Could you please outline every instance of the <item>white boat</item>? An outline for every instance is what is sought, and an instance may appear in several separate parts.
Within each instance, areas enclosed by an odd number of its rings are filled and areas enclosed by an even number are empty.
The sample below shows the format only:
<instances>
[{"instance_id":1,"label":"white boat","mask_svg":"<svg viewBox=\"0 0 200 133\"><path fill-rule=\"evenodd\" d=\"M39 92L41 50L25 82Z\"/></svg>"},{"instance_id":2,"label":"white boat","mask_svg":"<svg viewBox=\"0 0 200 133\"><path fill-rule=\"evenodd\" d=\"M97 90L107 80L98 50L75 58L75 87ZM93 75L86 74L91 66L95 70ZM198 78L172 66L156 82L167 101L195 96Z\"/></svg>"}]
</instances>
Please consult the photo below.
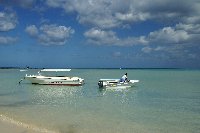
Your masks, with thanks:
<instances>
[{"instance_id":1,"label":"white boat","mask_svg":"<svg viewBox=\"0 0 200 133\"><path fill-rule=\"evenodd\" d=\"M21 71L20 69L20 72L29 71L27 70L22 69Z\"/></svg>"},{"instance_id":2,"label":"white boat","mask_svg":"<svg viewBox=\"0 0 200 133\"><path fill-rule=\"evenodd\" d=\"M27 75L23 78L29 80L32 84L47 85L60 85L75 86L79 86L84 84L84 79L78 77L62 76L45 76L40 73L43 72L58 72L71 71L71 69L44 69L40 71L39 71L37 75L29 75L25 74ZM19 82L20 83L23 79Z\"/></svg>"},{"instance_id":3,"label":"white boat","mask_svg":"<svg viewBox=\"0 0 200 133\"><path fill-rule=\"evenodd\" d=\"M98 83L100 89L101 88L125 88L132 87L136 84L135 83L139 82L139 80L129 80L125 82L120 82L120 79L100 79Z\"/></svg>"}]
</instances>

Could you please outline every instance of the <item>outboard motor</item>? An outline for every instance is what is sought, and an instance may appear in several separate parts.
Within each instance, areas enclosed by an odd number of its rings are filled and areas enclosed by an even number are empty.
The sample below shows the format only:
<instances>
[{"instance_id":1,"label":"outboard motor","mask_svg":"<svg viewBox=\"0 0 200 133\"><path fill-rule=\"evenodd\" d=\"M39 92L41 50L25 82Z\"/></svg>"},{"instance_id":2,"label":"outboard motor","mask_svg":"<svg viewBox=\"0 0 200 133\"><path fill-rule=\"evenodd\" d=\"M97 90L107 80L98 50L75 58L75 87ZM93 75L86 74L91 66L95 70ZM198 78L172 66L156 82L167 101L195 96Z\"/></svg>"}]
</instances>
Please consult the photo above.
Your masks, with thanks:
<instances>
[{"instance_id":1,"label":"outboard motor","mask_svg":"<svg viewBox=\"0 0 200 133\"><path fill-rule=\"evenodd\" d=\"M98 82L99 88L103 88L103 81L100 81Z\"/></svg>"}]
</instances>

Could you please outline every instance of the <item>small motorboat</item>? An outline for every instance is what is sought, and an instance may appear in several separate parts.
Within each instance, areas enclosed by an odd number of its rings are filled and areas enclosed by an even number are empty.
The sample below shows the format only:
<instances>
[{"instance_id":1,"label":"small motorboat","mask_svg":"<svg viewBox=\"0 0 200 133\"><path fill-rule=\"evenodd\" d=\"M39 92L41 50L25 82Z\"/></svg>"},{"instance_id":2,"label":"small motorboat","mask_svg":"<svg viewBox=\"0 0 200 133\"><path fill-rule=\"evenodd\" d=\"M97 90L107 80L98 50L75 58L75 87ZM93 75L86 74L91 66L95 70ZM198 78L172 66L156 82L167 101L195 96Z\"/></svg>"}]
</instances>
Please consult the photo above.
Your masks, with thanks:
<instances>
[{"instance_id":1,"label":"small motorboat","mask_svg":"<svg viewBox=\"0 0 200 133\"><path fill-rule=\"evenodd\" d=\"M59 85L76 86L80 86L84 84L84 79L77 77L61 76L45 76L40 73L43 72L56 72L71 71L71 69L42 69L44 70L40 70L37 75L29 75L25 74L27 75L23 78L29 80L32 84L47 85ZM19 82L20 84L23 79L20 79L22 80Z\"/></svg>"},{"instance_id":2,"label":"small motorboat","mask_svg":"<svg viewBox=\"0 0 200 133\"><path fill-rule=\"evenodd\" d=\"M120 79L100 79L98 83L99 88L125 88L132 87L136 84L135 83L139 82L139 80L128 80L124 82L121 82Z\"/></svg>"}]
</instances>

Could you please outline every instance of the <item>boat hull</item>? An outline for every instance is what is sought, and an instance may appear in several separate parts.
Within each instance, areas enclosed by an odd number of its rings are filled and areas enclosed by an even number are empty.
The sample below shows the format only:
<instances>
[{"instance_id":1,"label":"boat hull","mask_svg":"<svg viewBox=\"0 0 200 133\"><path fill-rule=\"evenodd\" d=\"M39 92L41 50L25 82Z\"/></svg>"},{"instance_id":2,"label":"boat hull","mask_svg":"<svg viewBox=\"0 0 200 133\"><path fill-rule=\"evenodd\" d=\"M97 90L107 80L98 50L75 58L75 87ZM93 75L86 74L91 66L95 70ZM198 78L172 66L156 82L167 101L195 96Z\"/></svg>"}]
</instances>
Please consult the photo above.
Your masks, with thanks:
<instances>
[{"instance_id":1,"label":"boat hull","mask_svg":"<svg viewBox=\"0 0 200 133\"><path fill-rule=\"evenodd\" d=\"M127 82L120 82L120 80L118 79L100 79L98 83L100 89L101 88L125 88L132 87L136 84L135 83L139 82L139 80L130 80Z\"/></svg>"},{"instance_id":2,"label":"boat hull","mask_svg":"<svg viewBox=\"0 0 200 133\"><path fill-rule=\"evenodd\" d=\"M84 84L84 79L77 77L69 77L61 76L53 77L41 76L37 76L31 75L33 76L29 75L31 76L25 76L25 79L29 80L32 84L45 85L58 85L73 86L80 86Z\"/></svg>"}]
</instances>

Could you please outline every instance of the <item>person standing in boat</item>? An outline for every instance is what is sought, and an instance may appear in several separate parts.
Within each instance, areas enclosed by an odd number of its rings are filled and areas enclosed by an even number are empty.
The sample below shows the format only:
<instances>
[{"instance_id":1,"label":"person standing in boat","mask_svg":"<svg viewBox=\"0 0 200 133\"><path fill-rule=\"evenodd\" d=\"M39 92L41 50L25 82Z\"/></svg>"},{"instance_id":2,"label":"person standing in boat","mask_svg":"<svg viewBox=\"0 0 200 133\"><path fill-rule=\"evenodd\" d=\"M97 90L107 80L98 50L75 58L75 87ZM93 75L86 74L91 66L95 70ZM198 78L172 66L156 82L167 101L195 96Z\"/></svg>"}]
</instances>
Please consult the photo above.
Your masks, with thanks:
<instances>
[{"instance_id":1,"label":"person standing in boat","mask_svg":"<svg viewBox=\"0 0 200 133\"><path fill-rule=\"evenodd\" d=\"M130 82L128 80L127 73L125 73L120 80L120 82Z\"/></svg>"}]
</instances>

